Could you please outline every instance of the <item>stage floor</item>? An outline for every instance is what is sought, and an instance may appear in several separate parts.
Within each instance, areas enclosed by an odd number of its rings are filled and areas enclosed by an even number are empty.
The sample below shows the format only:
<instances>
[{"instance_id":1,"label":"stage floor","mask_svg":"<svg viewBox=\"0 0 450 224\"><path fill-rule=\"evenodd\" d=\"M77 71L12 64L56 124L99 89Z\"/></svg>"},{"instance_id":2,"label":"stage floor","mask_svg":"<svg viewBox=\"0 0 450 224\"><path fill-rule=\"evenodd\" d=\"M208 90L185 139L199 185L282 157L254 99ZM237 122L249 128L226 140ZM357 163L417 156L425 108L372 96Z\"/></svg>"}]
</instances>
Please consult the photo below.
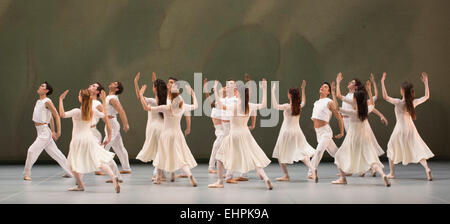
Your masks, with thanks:
<instances>
[{"instance_id":1,"label":"stage floor","mask_svg":"<svg viewBox=\"0 0 450 224\"><path fill-rule=\"evenodd\" d=\"M392 188L385 187L380 177L359 177L355 175L347 178L348 185L334 185L330 182L336 179L336 166L332 163L321 163L318 170L319 178L319 184L306 179L306 167L302 164L289 165L291 182L277 182L273 179L282 175L282 171L278 164L274 163L264 169L272 181L275 188L271 191L266 190L264 182L259 179L254 171L248 174L250 181L237 184L226 184L224 189L208 189L207 185L214 182L217 177L213 174L207 174L207 164L201 164L192 170L199 184L197 188L192 187L186 178L178 179L173 183L169 182L158 185L152 184L151 179L153 169L151 165L132 164L133 173L125 175L120 194L115 194L113 185L103 182L109 178L104 176L85 175L86 192L70 192L66 190L74 185L74 180L62 178L63 172L58 165L44 165L36 164L33 168L32 182L22 180L23 165L0 165L0 204L44 203L71 204L85 203L89 204L102 203L113 204L117 203L138 204L144 203L149 204L154 203L163 204L184 203L191 204L224 203L239 204L243 203L254 204L260 204L347 203L450 203L450 162L431 162L430 167L433 173L434 180L430 182L426 180L426 175L423 168L417 164L412 164L405 167L401 165L396 166L396 179L392 181ZM389 167L385 162L385 173Z\"/></svg>"}]
</instances>

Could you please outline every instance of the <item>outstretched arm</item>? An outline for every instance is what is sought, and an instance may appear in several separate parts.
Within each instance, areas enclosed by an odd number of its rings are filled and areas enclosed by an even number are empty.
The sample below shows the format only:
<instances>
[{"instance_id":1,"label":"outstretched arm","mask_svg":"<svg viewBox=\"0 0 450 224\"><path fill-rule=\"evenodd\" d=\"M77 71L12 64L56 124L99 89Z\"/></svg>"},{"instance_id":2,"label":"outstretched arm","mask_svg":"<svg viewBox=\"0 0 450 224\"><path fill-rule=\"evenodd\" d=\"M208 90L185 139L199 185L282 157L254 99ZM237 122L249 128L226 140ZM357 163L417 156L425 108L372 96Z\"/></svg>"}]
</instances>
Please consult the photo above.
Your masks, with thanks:
<instances>
[{"instance_id":1,"label":"outstretched arm","mask_svg":"<svg viewBox=\"0 0 450 224\"><path fill-rule=\"evenodd\" d=\"M430 96L430 92L428 82L428 77L427 73L423 72L422 72L421 76L422 75L421 79L425 86L425 95L423 97L414 100L414 106L416 106L423 103L427 100L428 100Z\"/></svg>"},{"instance_id":2,"label":"outstretched arm","mask_svg":"<svg viewBox=\"0 0 450 224\"><path fill-rule=\"evenodd\" d=\"M388 121L385 117L380 111L375 108L374 107L372 112L376 114L376 115L380 117L381 122L387 126L388 126Z\"/></svg>"},{"instance_id":3,"label":"outstretched arm","mask_svg":"<svg viewBox=\"0 0 450 224\"><path fill-rule=\"evenodd\" d=\"M118 111L119 115L124 127L123 128L124 131L127 132L128 132L129 128L129 124L128 121L127 116L120 102L114 98L109 101L112 106Z\"/></svg>"},{"instance_id":4,"label":"outstretched arm","mask_svg":"<svg viewBox=\"0 0 450 224\"><path fill-rule=\"evenodd\" d=\"M384 99L388 102L394 104L395 104L395 100L393 98L389 97L385 86L386 72L384 72L381 80L382 90L383 99Z\"/></svg>"},{"instance_id":5,"label":"outstretched arm","mask_svg":"<svg viewBox=\"0 0 450 224\"><path fill-rule=\"evenodd\" d=\"M70 91L68 90L65 91L60 95L59 100L59 113L61 118L65 118L66 116L64 108L63 101L68 93Z\"/></svg>"},{"instance_id":6,"label":"outstretched arm","mask_svg":"<svg viewBox=\"0 0 450 224\"><path fill-rule=\"evenodd\" d=\"M277 101L275 93L276 89L276 84L274 84L272 88L272 102L273 108L278 109L276 110L280 110L281 108Z\"/></svg>"},{"instance_id":7,"label":"outstretched arm","mask_svg":"<svg viewBox=\"0 0 450 224\"><path fill-rule=\"evenodd\" d=\"M336 97L340 99L341 101L343 97L342 97L340 89L340 84L343 79L343 77L342 73L338 73L336 80Z\"/></svg>"},{"instance_id":8,"label":"outstretched arm","mask_svg":"<svg viewBox=\"0 0 450 224\"><path fill-rule=\"evenodd\" d=\"M139 91L139 98L142 106L144 110L149 111L151 111L151 107L149 107L143 95L144 94L147 87L145 84L144 84Z\"/></svg>"},{"instance_id":9,"label":"outstretched arm","mask_svg":"<svg viewBox=\"0 0 450 224\"><path fill-rule=\"evenodd\" d=\"M369 100L368 106L373 105L374 107L375 103L374 105L374 100L372 96L371 86L371 82L368 80L367 79L365 87L368 94L368 102Z\"/></svg>"}]
</instances>

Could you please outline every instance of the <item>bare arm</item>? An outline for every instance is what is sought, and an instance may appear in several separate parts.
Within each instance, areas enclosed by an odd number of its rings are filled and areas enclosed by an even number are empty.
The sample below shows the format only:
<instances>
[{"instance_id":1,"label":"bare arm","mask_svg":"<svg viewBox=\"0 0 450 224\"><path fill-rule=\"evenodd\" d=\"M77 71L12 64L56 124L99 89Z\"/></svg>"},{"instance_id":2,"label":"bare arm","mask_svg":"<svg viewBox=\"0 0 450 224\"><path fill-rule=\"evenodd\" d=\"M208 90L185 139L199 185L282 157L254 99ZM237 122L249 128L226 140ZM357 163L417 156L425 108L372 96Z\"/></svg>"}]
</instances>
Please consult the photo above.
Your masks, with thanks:
<instances>
[{"instance_id":1,"label":"bare arm","mask_svg":"<svg viewBox=\"0 0 450 224\"><path fill-rule=\"evenodd\" d=\"M119 115L124 126L123 129L126 133L129 129L129 126L127 117L125 112L120 102L115 99L112 99L109 101L112 106L118 111Z\"/></svg>"},{"instance_id":2,"label":"bare arm","mask_svg":"<svg viewBox=\"0 0 450 224\"><path fill-rule=\"evenodd\" d=\"M256 116L251 116L251 122L252 120L251 125L250 127L249 125L249 129L250 131L254 129L256 125Z\"/></svg>"},{"instance_id":3,"label":"bare arm","mask_svg":"<svg viewBox=\"0 0 450 224\"><path fill-rule=\"evenodd\" d=\"M384 99L388 102L394 104L394 99L388 96L388 94L385 86L386 72L384 72L381 80L382 91L383 99Z\"/></svg>"},{"instance_id":4,"label":"bare arm","mask_svg":"<svg viewBox=\"0 0 450 224\"><path fill-rule=\"evenodd\" d=\"M339 122L340 134L339 134L334 137L338 139L343 137L344 135L344 128L342 116L340 114L337 108L333 102L329 102L328 104L328 108L331 110L338 121Z\"/></svg>"},{"instance_id":5,"label":"bare arm","mask_svg":"<svg viewBox=\"0 0 450 224\"><path fill-rule=\"evenodd\" d=\"M331 91L332 95L333 103L336 109L339 110L339 104L338 104L335 91L336 91L336 86L334 80L331 84Z\"/></svg>"},{"instance_id":6,"label":"bare arm","mask_svg":"<svg viewBox=\"0 0 450 224\"><path fill-rule=\"evenodd\" d=\"M276 85L273 85L272 90L272 104L275 109L279 110L281 109L280 106L277 101L275 93L276 87Z\"/></svg>"},{"instance_id":7,"label":"bare arm","mask_svg":"<svg viewBox=\"0 0 450 224\"><path fill-rule=\"evenodd\" d=\"M139 98L142 106L145 111L151 111L151 106L150 108L145 100L143 95L147 87L145 84L144 84L140 90L139 93Z\"/></svg>"},{"instance_id":8,"label":"bare arm","mask_svg":"<svg viewBox=\"0 0 450 224\"><path fill-rule=\"evenodd\" d=\"M385 124L387 127L388 123L388 122L384 115L378 110L375 108L374 108L372 112L379 116L381 120L381 122Z\"/></svg>"},{"instance_id":9,"label":"bare arm","mask_svg":"<svg viewBox=\"0 0 450 224\"><path fill-rule=\"evenodd\" d=\"M341 101L343 97L342 97L340 89L340 84L343 78L342 73L338 73L336 80L336 97L340 99Z\"/></svg>"},{"instance_id":10,"label":"bare arm","mask_svg":"<svg viewBox=\"0 0 450 224\"><path fill-rule=\"evenodd\" d=\"M102 144L102 145L106 145L105 146L110 142L112 134L112 130L110 121L107 115L107 111L102 109L105 108L106 108L106 95L105 91L102 90L100 94L100 98L102 102L101 111L104 115L103 120L105 123L107 134L108 137L107 138ZM100 106L96 107L99 108Z\"/></svg>"},{"instance_id":11,"label":"bare arm","mask_svg":"<svg viewBox=\"0 0 450 224\"><path fill-rule=\"evenodd\" d=\"M218 93L219 91L217 90L218 82L216 79L214 86L214 92L216 104L216 106L219 106L217 107L224 109L222 110L226 110L228 108L221 102L221 98Z\"/></svg>"},{"instance_id":12,"label":"bare arm","mask_svg":"<svg viewBox=\"0 0 450 224\"><path fill-rule=\"evenodd\" d=\"M264 89L263 90L263 96L262 103L260 104L255 104L257 108L257 109L261 109L267 107L267 82L265 78L263 78L261 85L260 83L260 88Z\"/></svg>"},{"instance_id":13,"label":"bare arm","mask_svg":"<svg viewBox=\"0 0 450 224\"><path fill-rule=\"evenodd\" d=\"M63 101L68 93L70 91L68 90L67 90L61 94L59 100L59 114L61 118L65 118L66 117L64 108Z\"/></svg>"},{"instance_id":14,"label":"bare arm","mask_svg":"<svg viewBox=\"0 0 450 224\"><path fill-rule=\"evenodd\" d=\"M370 79L374 88L375 95L374 97L378 99L378 91L375 79L373 73L370 74Z\"/></svg>"},{"instance_id":15,"label":"bare arm","mask_svg":"<svg viewBox=\"0 0 450 224\"><path fill-rule=\"evenodd\" d=\"M430 96L430 92L428 82L428 77L427 73L423 72L422 75L421 79L425 86L425 93L424 97L419 98L414 100L414 106L416 106L423 103L427 100L428 100Z\"/></svg>"},{"instance_id":16,"label":"bare arm","mask_svg":"<svg viewBox=\"0 0 450 224\"><path fill-rule=\"evenodd\" d=\"M302 101L300 102L304 105L302 106L306 105L306 93L305 95L306 82L304 79L302 82L301 88L302 94L301 92L302 96Z\"/></svg>"},{"instance_id":17,"label":"bare arm","mask_svg":"<svg viewBox=\"0 0 450 224\"><path fill-rule=\"evenodd\" d=\"M368 99L369 97L368 102L369 100L368 106L372 105L376 105L374 104L374 100L372 96L371 83L370 81L366 81L366 90L368 94Z\"/></svg>"},{"instance_id":18,"label":"bare arm","mask_svg":"<svg viewBox=\"0 0 450 224\"><path fill-rule=\"evenodd\" d=\"M53 103L51 102L47 102L46 105L47 108L50 109L51 112L53 116L52 118L51 125L52 126L54 120L56 120L56 124L57 128L56 136L53 136L55 141L60 137L61 133L61 124L60 117ZM52 131L52 133L53 131L52 136L54 132L54 127Z\"/></svg>"},{"instance_id":19,"label":"bare arm","mask_svg":"<svg viewBox=\"0 0 450 224\"><path fill-rule=\"evenodd\" d=\"M138 72L134 80L134 85L137 98L139 99L139 84L138 84L140 77L140 72Z\"/></svg>"}]
</instances>

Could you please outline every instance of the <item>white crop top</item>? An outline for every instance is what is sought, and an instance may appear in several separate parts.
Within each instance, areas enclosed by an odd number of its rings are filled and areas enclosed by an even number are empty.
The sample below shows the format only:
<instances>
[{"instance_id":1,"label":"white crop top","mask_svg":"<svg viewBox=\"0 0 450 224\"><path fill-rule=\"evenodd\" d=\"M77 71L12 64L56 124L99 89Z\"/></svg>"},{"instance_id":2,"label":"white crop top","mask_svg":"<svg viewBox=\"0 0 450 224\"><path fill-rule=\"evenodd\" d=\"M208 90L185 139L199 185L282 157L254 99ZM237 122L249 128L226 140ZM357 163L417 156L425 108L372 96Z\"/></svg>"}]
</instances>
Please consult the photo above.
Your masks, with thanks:
<instances>
[{"instance_id":1,"label":"white crop top","mask_svg":"<svg viewBox=\"0 0 450 224\"><path fill-rule=\"evenodd\" d=\"M322 120L327 122L331 119L332 113L332 112L328 107L328 103L333 101L329 98L324 98L317 100L314 104L313 111L311 119L315 119Z\"/></svg>"},{"instance_id":2,"label":"white crop top","mask_svg":"<svg viewBox=\"0 0 450 224\"><path fill-rule=\"evenodd\" d=\"M220 99L222 104L223 104L227 107L231 107L237 103L238 102L238 98L235 96L231 97L222 98ZM221 110L222 112L222 118L220 119L228 121L233 114L233 112L234 111L226 109L228 110Z\"/></svg>"},{"instance_id":3,"label":"white crop top","mask_svg":"<svg viewBox=\"0 0 450 224\"><path fill-rule=\"evenodd\" d=\"M107 115L110 116L114 116L118 114L118 111L110 104L110 100L113 99L117 100L119 103L119 99L117 95L108 95L106 98L106 105Z\"/></svg>"},{"instance_id":4,"label":"white crop top","mask_svg":"<svg viewBox=\"0 0 450 224\"><path fill-rule=\"evenodd\" d=\"M38 100L37 101L34 108L32 120L37 123L44 123L49 124L51 120L51 111L48 109L47 109L45 104L48 102L52 102L51 99L47 98L41 100L40 99Z\"/></svg>"}]
</instances>

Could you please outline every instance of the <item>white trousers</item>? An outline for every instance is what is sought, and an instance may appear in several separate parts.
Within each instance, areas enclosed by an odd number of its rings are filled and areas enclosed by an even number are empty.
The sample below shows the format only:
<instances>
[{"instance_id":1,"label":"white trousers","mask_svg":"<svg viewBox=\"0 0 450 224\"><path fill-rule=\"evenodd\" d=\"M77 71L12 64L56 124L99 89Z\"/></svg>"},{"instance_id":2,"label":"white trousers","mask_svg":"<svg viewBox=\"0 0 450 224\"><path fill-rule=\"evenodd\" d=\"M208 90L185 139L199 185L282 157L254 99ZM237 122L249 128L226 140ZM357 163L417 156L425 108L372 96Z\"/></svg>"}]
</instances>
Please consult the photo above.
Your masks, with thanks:
<instances>
[{"instance_id":1,"label":"white trousers","mask_svg":"<svg viewBox=\"0 0 450 224\"><path fill-rule=\"evenodd\" d=\"M122 179L120 172L116 163L114 160L110 160L112 161L107 165L112 169L114 175L118 177L120 179ZM92 127L91 130L93 134L97 139L99 144L102 144L102 136L100 132L96 127Z\"/></svg>"},{"instance_id":2,"label":"white trousers","mask_svg":"<svg viewBox=\"0 0 450 224\"><path fill-rule=\"evenodd\" d=\"M314 155L311 161L312 167L317 168L323 156L325 149L333 158L338 149L338 148L334 142L332 138L333 138L333 135L331 127L328 124L320 128L316 128L315 130L318 143L315 154ZM311 170L309 170L309 173L311 173Z\"/></svg>"},{"instance_id":3,"label":"white trousers","mask_svg":"<svg viewBox=\"0 0 450 224\"><path fill-rule=\"evenodd\" d=\"M128 155L127 151L123 143L123 141L120 132L120 125L116 118L112 118L111 120L110 118L112 132L111 141L106 145L105 149L109 151L112 148L114 152L118 157L121 164L123 170L127 171L131 171ZM105 129L105 141L108 136L107 135L106 126Z\"/></svg>"},{"instance_id":4,"label":"white trousers","mask_svg":"<svg viewBox=\"0 0 450 224\"><path fill-rule=\"evenodd\" d=\"M209 162L209 169L214 169L215 167L216 161L215 157L218 150L222 143L225 133L229 134L229 130L223 130L227 128L223 126L225 125L219 124L221 125L215 125L215 131L216 139L213 144L212 150Z\"/></svg>"},{"instance_id":5,"label":"white trousers","mask_svg":"<svg viewBox=\"0 0 450 224\"><path fill-rule=\"evenodd\" d=\"M47 125L43 125L39 126L36 126L37 134L37 138L33 143L28 149L26 161L24 170L23 174L31 177L31 170L33 165L36 161L44 149L50 157L56 161L63 169L66 173L73 177L71 172L68 166L66 157L64 155L58 148L52 137L52 133L50 129Z\"/></svg>"}]
</instances>

